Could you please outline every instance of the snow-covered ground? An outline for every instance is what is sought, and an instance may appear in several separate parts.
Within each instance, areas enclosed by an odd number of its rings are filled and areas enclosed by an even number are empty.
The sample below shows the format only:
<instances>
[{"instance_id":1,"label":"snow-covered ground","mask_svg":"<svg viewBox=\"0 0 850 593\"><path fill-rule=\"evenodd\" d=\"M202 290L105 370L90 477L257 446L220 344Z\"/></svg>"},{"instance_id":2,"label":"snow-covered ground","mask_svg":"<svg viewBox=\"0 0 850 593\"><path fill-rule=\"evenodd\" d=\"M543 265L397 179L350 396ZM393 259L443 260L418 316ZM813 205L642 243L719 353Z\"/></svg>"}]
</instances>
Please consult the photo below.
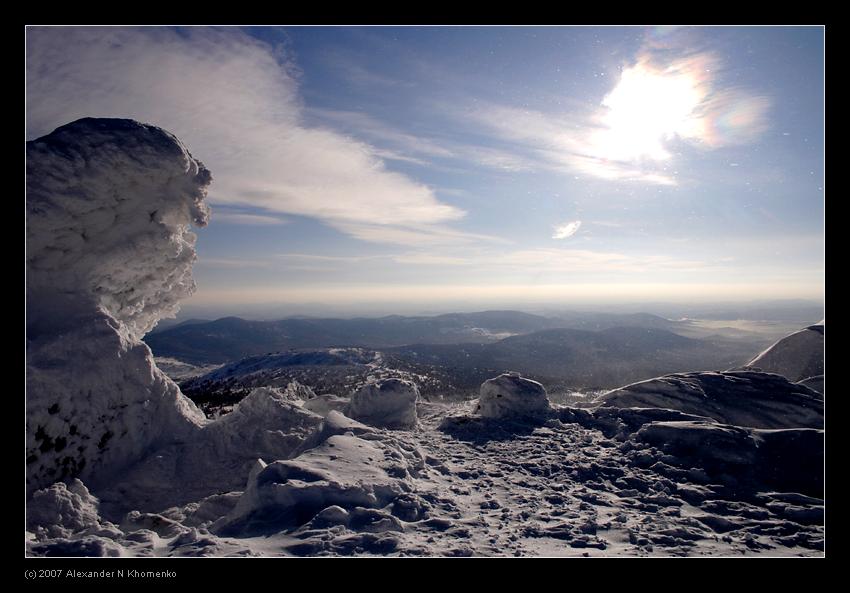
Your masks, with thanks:
<instances>
[{"instance_id":1,"label":"snow-covered ground","mask_svg":"<svg viewBox=\"0 0 850 593\"><path fill-rule=\"evenodd\" d=\"M412 430L396 431L364 426L333 411L318 430L325 440L291 459L255 461L240 489L216 493L185 504L141 512L113 513L111 524L96 513L96 501L78 484L37 493L30 506L29 553L40 555L437 555L441 556L612 555L820 555L823 544L823 504L819 468L822 457L822 430L762 431L722 425L674 411L599 408L599 414L579 408L556 407L546 419L498 421L482 418L461 406L425 403L419 405L419 425Z\"/></svg>"}]
</instances>

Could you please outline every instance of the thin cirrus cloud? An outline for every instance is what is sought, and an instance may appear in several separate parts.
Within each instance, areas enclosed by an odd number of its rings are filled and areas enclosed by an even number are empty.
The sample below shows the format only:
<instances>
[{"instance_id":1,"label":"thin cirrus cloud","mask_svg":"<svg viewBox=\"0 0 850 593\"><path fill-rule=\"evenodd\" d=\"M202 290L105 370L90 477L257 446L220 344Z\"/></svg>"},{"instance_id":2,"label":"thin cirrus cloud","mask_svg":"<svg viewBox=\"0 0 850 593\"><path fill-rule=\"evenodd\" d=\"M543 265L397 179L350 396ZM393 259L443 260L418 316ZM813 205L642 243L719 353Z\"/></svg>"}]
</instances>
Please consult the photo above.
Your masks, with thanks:
<instances>
[{"instance_id":1,"label":"thin cirrus cloud","mask_svg":"<svg viewBox=\"0 0 850 593\"><path fill-rule=\"evenodd\" d=\"M409 235L419 242L433 238L439 243L451 236L462 237L463 233L445 226L464 217L465 211L439 200L430 187L385 168L380 150L325 127L307 127L303 122L303 107L291 66L272 47L233 29L193 28L181 31L161 28L39 27L27 29L27 136L33 139L80 117L128 117L158 125L176 134L215 175L210 197L211 203L259 209L259 216L281 213L314 217L341 231L369 241L369 232L349 232L364 225L389 232L373 234L380 239L406 243Z\"/></svg>"},{"instance_id":2,"label":"thin cirrus cloud","mask_svg":"<svg viewBox=\"0 0 850 593\"><path fill-rule=\"evenodd\" d=\"M614 181L635 181L663 185L674 185L678 182L670 167L675 159L668 146L676 139L707 149L716 149L755 141L768 127L769 98L734 87L723 88L718 80L723 66L712 52L699 52L662 60L648 50L641 53L632 64L622 69L617 83L595 107L577 108L567 116L492 104L484 110L479 106L465 116L495 134L499 139L509 141L535 156L540 167L587 175Z\"/></svg>"},{"instance_id":3,"label":"thin cirrus cloud","mask_svg":"<svg viewBox=\"0 0 850 593\"><path fill-rule=\"evenodd\" d=\"M574 235L579 229L581 225L580 219L575 221L569 222L555 227L552 237L554 239L565 239Z\"/></svg>"}]
</instances>

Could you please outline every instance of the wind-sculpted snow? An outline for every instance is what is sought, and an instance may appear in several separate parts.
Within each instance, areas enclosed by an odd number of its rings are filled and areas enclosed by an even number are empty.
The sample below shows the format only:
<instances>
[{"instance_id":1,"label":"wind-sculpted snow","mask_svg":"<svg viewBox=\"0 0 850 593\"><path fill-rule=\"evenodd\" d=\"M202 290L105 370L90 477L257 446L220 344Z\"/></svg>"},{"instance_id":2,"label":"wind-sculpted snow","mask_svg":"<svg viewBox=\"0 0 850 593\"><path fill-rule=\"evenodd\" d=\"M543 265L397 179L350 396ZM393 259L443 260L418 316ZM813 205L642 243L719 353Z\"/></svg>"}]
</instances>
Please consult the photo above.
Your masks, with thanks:
<instances>
[{"instance_id":1,"label":"wind-sculpted snow","mask_svg":"<svg viewBox=\"0 0 850 593\"><path fill-rule=\"evenodd\" d=\"M415 425L417 420L416 405L419 398L419 388L413 383L399 378L388 378L364 385L361 389L351 395L348 411L348 416L370 425L391 428L409 428Z\"/></svg>"},{"instance_id":2,"label":"wind-sculpted snow","mask_svg":"<svg viewBox=\"0 0 850 593\"><path fill-rule=\"evenodd\" d=\"M303 450L321 442L324 418L301 407L301 401L297 396L312 393L302 386L294 385L286 389L256 388L228 414L206 425L189 439L162 448L117 476L113 485L104 493L103 500L110 510L133 508L147 510L185 503L217 493L242 488L255 460L260 457L276 460L293 457Z\"/></svg>"},{"instance_id":3,"label":"wind-sculpted snow","mask_svg":"<svg viewBox=\"0 0 850 593\"><path fill-rule=\"evenodd\" d=\"M824 324L820 323L798 331L783 338L771 346L748 363L745 368L779 374L792 381L799 381L824 374Z\"/></svg>"},{"instance_id":4,"label":"wind-sculpted snow","mask_svg":"<svg viewBox=\"0 0 850 593\"><path fill-rule=\"evenodd\" d=\"M131 338L140 339L161 318L175 314L179 302L195 290L190 270L195 257L195 235L189 231L190 224L205 226L210 212L203 201L212 175L175 137L162 129L130 120L88 118L65 125L46 136L27 143L27 287L30 306L76 303L83 307L100 306L124 328ZM55 323L67 319L67 309L54 310L50 318L40 306L28 321L35 333L55 330Z\"/></svg>"},{"instance_id":5,"label":"wind-sculpted snow","mask_svg":"<svg viewBox=\"0 0 850 593\"><path fill-rule=\"evenodd\" d=\"M772 429L787 428L823 428L824 410L822 395L803 385L792 383L780 375L750 371L730 371L675 374L633 384L604 394L596 401L602 406L622 408L666 408L711 418L722 423L748 427Z\"/></svg>"},{"instance_id":6,"label":"wind-sculpted snow","mask_svg":"<svg viewBox=\"0 0 850 593\"><path fill-rule=\"evenodd\" d=\"M544 387L538 382L521 377L518 373L504 373L497 377L487 380L481 385L477 411L482 416L488 418L498 418L506 416L537 414L549 410L550 404Z\"/></svg>"},{"instance_id":7,"label":"wind-sculpted snow","mask_svg":"<svg viewBox=\"0 0 850 593\"><path fill-rule=\"evenodd\" d=\"M94 486L107 482L113 473L162 445L190 437L205 422L202 414L155 365L149 349L139 339L160 317L174 313L179 300L192 292L191 264L195 257L189 224L204 225L209 214L203 201L211 175L174 136L158 128L129 120L85 119L61 127L49 135L27 143L27 482L30 493L55 481L77 476Z\"/></svg>"}]
</instances>

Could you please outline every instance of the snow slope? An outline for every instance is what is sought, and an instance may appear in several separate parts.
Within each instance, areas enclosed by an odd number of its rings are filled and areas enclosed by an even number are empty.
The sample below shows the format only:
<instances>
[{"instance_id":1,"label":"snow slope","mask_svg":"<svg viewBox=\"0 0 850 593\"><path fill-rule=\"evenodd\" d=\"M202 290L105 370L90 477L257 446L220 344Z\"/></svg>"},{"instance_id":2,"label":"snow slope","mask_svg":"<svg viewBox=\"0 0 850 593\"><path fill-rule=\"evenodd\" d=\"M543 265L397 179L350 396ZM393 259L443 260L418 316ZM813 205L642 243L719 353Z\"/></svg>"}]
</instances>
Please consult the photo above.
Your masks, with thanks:
<instances>
[{"instance_id":1,"label":"snow slope","mask_svg":"<svg viewBox=\"0 0 850 593\"><path fill-rule=\"evenodd\" d=\"M793 333L775 343L748 363L745 368L753 369L782 375L792 381L799 381L824 374L824 323L822 322Z\"/></svg>"}]
</instances>

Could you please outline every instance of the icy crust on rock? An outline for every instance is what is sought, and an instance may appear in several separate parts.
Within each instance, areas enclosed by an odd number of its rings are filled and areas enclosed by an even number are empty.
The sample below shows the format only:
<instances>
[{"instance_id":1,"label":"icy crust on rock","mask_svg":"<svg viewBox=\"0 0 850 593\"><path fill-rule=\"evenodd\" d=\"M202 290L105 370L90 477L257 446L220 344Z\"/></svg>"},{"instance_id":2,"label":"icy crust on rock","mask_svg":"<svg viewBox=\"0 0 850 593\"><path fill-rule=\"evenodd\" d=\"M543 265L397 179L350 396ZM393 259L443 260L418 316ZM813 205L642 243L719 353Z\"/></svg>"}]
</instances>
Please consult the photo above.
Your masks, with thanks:
<instances>
[{"instance_id":1,"label":"icy crust on rock","mask_svg":"<svg viewBox=\"0 0 850 593\"><path fill-rule=\"evenodd\" d=\"M82 119L27 144L27 483L29 492L65 478L79 476L92 486L108 480L111 471L135 461L156 447L187 438L203 425L203 415L156 366L151 352L139 339L163 316L174 314L179 301L195 289L191 274L195 237L188 229L191 224L205 225L209 213L203 201L211 175L174 136L156 127L121 119Z\"/></svg>"},{"instance_id":2,"label":"icy crust on rock","mask_svg":"<svg viewBox=\"0 0 850 593\"><path fill-rule=\"evenodd\" d=\"M783 338L771 346L748 363L745 368L779 374L792 381L799 381L824 374L824 324L820 323L798 331Z\"/></svg>"},{"instance_id":3,"label":"icy crust on rock","mask_svg":"<svg viewBox=\"0 0 850 593\"><path fill-rule=\"evenodd\" d=\"M702 372L674 374L636 383L604 394L597 401L601 406L623 408L665 408L714 419L718 422L747 427L771 429L792 428L823 428L824 410L822 396L806 386L792 383L780 375L751 371L729 371L725 372Z\"/></svg>"},{"instance_id":4,"label":"icy crust on rock","mask_svg":"<svg viewBox=\"0 0 850 593\"><path fill-rule=\"evenodd\" d=\"M538 382L521 377L519 373L510 372L486 381L481 385L477 411L484 418L495 418L531 415L544 413L550 409L550 403L545 388Z\"/></svg>"},{"instance_id":5,"label":"icy crust on rock","mask_svg":"<svg viewBox=\"0 0 850 593\"><path fill-rule=\"evenodd\" d=\"M373 426L392 428L409 428L416 425L417 420L416 405L419 398L419 389L413 382L396 378L389 378L367 384L351 396L346 414L352 418Z\"/></svg>"}]
</instances>

